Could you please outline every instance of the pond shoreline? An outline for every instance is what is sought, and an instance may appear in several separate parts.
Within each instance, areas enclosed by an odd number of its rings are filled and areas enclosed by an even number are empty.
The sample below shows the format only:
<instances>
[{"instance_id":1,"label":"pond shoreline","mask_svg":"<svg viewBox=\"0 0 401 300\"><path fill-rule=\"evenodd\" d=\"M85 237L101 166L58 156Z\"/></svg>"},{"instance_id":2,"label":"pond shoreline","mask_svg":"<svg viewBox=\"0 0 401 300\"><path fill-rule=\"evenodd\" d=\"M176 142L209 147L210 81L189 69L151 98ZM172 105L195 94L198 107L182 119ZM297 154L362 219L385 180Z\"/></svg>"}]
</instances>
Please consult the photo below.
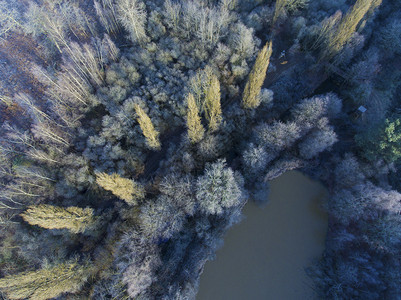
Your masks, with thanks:
<instances>
[{"instance_id":1,"label":"pond shoreline","mask_svg":"<svg viewBox=\"0 0 401 300\"><path fill-rule=\"evenodd\" d=\"M271 190L268 203L262 209L250 201L245 207L243 211L245 218L242 222L234 226L229 230L224 239L224 246L217 251L215 260L207 262L201 278L197 300L239 299L314 299L311 279L305 274L304 269L323 253L328 223L327 216L321 209L322 200L327 196L326 189L319 183L313 181L298 171L291 171L270 182Z\"/></svg>"}]
</instances>

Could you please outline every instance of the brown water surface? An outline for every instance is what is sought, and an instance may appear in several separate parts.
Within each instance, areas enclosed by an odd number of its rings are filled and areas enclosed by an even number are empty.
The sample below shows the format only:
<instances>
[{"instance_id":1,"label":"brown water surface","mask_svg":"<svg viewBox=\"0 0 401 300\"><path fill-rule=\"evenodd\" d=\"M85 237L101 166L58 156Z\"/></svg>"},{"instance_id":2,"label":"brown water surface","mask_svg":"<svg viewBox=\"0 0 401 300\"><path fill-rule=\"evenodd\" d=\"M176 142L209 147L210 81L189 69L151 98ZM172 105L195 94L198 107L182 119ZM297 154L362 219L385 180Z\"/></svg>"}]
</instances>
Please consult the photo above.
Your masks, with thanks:
<instances>
[{"instance_id":1,"label":"brown water surface","mask_svg":"<svg viewBox=\"0 0 401 300\"><path fill-rule=\"evenodd\" d=\"M201 278L197 300L255 300L264 299L293 300L314 299L314 293L311 287L311 282L304 272L304 268L321 255L324 249L324 242L327 229L327 215L319 208L327 192L322 185L311 180L297 171L290 171L272 181L269 202L264 208L260 208L250 202L244 208L245 219L239 224L230 229L224 239L224 246L217 251L217 256L215 260L207 262Z\"/></svg>"}]
</instances>

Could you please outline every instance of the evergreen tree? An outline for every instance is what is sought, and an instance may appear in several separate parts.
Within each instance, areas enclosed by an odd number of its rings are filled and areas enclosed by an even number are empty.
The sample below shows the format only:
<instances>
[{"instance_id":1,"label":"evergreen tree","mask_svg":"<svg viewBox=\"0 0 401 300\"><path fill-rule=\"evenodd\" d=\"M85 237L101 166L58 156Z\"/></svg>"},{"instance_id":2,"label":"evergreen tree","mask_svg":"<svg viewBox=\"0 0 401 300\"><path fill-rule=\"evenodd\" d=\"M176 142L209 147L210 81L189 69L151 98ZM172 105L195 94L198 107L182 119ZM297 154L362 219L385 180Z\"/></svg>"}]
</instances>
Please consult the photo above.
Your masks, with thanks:
<instances>
[{"instance_id":1,"label":"evergreen tree","mask_svg":"<svg viewBox=\"0 0 401 300\"><path fill-rule=\"evenodd\" d=\"M187 97L188 110L187 113L187 119L188 135L191 142L192 143L196 143L200 141L203 137L205 131L201 123L201 119L199 115L199 110L197 105L196 104L194 96L190 93L189 93Z\"/></svg>"},{"instance_id":2,"label":"evergreen tree","mask_svg":"<svg viewBox=\"0 0 401 300\"><path fill-rule=\"evenodd\" d=\"M154 150L160 150L161 146L159 139L159 133L154 127L151 120L144 110L137 104L135 106L135 110L138 116L137 120L141 128L143 133L146 138L147 143L150 148Z\"/></svg>"},{"instance_id":3,"label":"evergreen tree","mask_svg":"<svg viewBox=\"0 0 401 300\"><path fill-rule=\"evenodd\" d=\"M389 161L396 161L401 158L401 118L397 118L393 120L387 119L385 123L385 127L383 135L379 143L380 150L385 158Z\"/></svg>"},{"instance_id":4,"label":"evergreen tree","mask_svg":"<svg viewBox=\"0 0 401 300\"><path fill-rule=\"evenodd\" d=\"M221 98L220 91L220 83L217 77L213 73L210 77L208 86L207 86L205 94L205 110L206 116L209 121L209 129L212 133L217 130L222 120L222 115L220 99Z\"/></svg>"},{"instance_id":5,"label":"evergreen tree","mask_svg":"<svg viewBox=\"0 0 401 300\"><path fill-rule=\"evenodd\" d=\"M272 41L266 43L266 44L263 48L259 53L257 57L254 65L250 74L244 90L243 96L243 100L242 104L244 108L253 109L259 106L260 102L260 96L261 88L265 79L267 69L269 65L270 59L272 52Z\"/></svg>"},{"instance_id":6,"label":"evergreen tree","mask_svg":"<svg viewBox=\"0 0 401 300\"><path fill-rule=\"evenodd\" d=\"M357 135L356 135L355 139L365 157L372 162L382 158L389 162L393 162L399 160L401 157L401 119L396 115L388 119L385 120L384 125L376 126Z\"/></svg>"},{"instance_id":7,"label":"evergreen tree","mask_svg":"<svg viewBox=\"0 0 401 300\"><path fill-rule=\"evenodd\" d=\"M37 225L44 228L51 229L67 229L74 233L82 232L94 224L93 209L89 208L84 209L73 206L65 208L51 205L42 204L37 206L31 205L26 211L21 214L22 218L31 225Z\"/></svg>"},{"instance_id":8,"label":"evergreen tree","mask_svg":"<svg viewBox=\"0 0 401 300\"><path fill-rule=\"evenodd\" d=\"M115 195L126 202L131 205L136 205L138 199L144 198L145 194L144 188L139 184L129 179L124 178L114 172L111 176L105 173L97 173L96 176L97 176L96 181L98 184L106 190L111 191Z\"/></svg>"},{"instance_id":9,"label":"evergreen tree","mask_svg":"<svg viewBox=\"0 0 401 300\"><path fill-rule=\"evenodd\" d=\"M9 299L24 299L26 298L38 300L54 298L59 296L63 293L69 292L72 293L79 291L91 273L91 269L87 263L82 265L76 261L64 263L49 268L45 268L35 271L29 271L10 276L0 279L0 287L5 293Z\"/></svg>"}]
</instances>

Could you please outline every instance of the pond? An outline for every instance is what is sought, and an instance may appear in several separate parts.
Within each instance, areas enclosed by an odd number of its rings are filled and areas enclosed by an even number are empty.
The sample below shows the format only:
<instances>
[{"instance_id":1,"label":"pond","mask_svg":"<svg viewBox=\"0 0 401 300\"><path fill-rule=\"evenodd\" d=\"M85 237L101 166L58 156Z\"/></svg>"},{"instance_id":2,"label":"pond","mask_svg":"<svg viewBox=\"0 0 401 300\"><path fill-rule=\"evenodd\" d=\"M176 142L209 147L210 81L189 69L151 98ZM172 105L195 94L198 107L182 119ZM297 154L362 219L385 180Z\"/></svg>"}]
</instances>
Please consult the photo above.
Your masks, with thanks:
<instances>
[{"instance_id":1,"label":"pond","mask_svg":"<svg viewBox=\"0 0 401 300\"><path fill-rule=\"evenodd\" d=\"M224 246L217 251L217 255L215 260L207 262L201 276L197 300L234 300L283 299L287 300L298 299L315 299L311 281L304 272L304 268L309 266L313 260L319 258L323 251L328 222L327 216L320 208L322 201L326 195L326 191L320 183L311 180L298 171L291 171L270 182L271 189L268 203L263 209L250 202L244 207L244 220L230 229L224 238Z\"/></svg>"}]
</instances>

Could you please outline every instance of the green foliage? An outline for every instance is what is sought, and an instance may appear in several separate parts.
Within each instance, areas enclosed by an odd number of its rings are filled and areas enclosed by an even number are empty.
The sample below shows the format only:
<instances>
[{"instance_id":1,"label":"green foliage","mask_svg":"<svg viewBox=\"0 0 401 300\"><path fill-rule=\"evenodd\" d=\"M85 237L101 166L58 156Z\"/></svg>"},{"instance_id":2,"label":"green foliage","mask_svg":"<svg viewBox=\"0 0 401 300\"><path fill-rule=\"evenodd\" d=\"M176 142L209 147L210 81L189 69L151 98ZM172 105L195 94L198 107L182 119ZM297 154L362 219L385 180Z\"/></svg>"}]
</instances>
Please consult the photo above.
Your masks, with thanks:
<instances>
[{"instance_id":1,"label":"green foliage","mask_svg":"<svg viewBox=\"0 0 401 300\"><path fill-rule=\"evenodd\" d=\"M388 162L398 161L401 157L401 119L396 115L389 119L386 119L384 124L370 128L367 132L358 134L355 139L361 150L361 151L366 158L371 161L375 161L382 158Z\"/></svg>"},{"instance_id":2,"label":"green foliage","mask_svg":"<svg viewBox=\"0 0 401 300\"><path fill-rule=\"evenodd\" d=\"M90 275L92 271L88 263L81 264L77 261L73 261L71 262L62 263L51 267L42 269L35 271L29 271L10 276L0 279L0 287L6 294L9 299L23 299L27 298L37 300L43 300L57 297L64 293L73 293L79 291L82 286Z\"/></svg>"},{"instance_id":3,"label":"green foliage","mask_svg":"<svg viewBox=\"0 0 401 300\"><path fill-rule=\"evenodd\" d=\"M387 156L389 161L394 161L398 160L401 156L401 119L398 118L391 121L387 119L383 137L379 144L380 150L386 153L385 156Z\"/></svg>"},{"instance_id":4,"label":"green foliage","mask_svg":"<svg viewBox=\"0 0 401 300\"><path fill-rule=\"evenodd\" d=\"M37 225L44 228L51 229L67 229L74 233L79 233L84 231L94 225L95 220L93 214L93 209L89 208L84 209L73 206L66 208L42 204L37 206L30 206L26 211L21 214L22 218L31 225Z\"/></svg>"}]
</instances>

